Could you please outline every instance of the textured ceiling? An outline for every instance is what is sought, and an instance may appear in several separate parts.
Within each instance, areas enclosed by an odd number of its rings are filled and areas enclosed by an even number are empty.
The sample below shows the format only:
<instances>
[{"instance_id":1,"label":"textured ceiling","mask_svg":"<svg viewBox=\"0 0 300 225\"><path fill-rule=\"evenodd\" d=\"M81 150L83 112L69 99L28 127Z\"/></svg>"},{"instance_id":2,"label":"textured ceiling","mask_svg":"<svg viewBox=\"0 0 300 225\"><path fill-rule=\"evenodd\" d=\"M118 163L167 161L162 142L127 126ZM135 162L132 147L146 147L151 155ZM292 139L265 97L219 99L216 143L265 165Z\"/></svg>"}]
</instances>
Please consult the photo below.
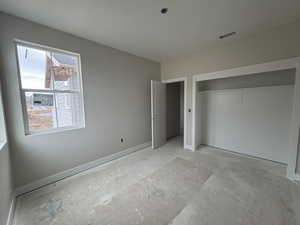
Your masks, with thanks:
<instances>
[{"instance_id":1,"label":"textured ceiling","mask_svg":"<svg viewBox=\"0 0 300 225\"><path fill-rule=\"evenodd\" d=\"M58 29L106 45L132 53L136 55L162 62L177 57L190 54L206 46L220 42L226 42L231 39L233 41L240 37L264 30L275 26L289 23L300 18L300 0L294 0L84 0L0 0L0 11L14 15ZM237 35L226 40L219 40L218 36L235 30ZM164 7L169 7L169 13L161 16L160 9Z\"/></svg>"}]
</instances>

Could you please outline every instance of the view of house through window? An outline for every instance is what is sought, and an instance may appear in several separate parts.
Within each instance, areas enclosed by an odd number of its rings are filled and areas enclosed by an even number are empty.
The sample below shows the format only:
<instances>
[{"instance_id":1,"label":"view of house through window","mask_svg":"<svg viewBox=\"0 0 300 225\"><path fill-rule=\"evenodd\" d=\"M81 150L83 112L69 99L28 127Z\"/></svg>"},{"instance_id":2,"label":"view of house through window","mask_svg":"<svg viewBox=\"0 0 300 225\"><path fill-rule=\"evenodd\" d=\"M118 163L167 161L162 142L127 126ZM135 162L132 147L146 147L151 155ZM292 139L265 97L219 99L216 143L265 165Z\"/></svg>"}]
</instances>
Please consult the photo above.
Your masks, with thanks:
<instances>
[{"instance_id":1,"label":"view of house through window","mask_svg":"<svg viewBox=\"0 0 300 225\"><path fill-rule=\"evenodd\" d=\"M18 43L17 47L19 68L21 84L21 89L23 100L23 106L25 114L25 123L26 133L32 133L38 131L59 128L84 127L83 103L82 99L81 80L79 68L79 56L70 54L63 53L41 48L36 48Z\"/></svg>"}]
</instances>

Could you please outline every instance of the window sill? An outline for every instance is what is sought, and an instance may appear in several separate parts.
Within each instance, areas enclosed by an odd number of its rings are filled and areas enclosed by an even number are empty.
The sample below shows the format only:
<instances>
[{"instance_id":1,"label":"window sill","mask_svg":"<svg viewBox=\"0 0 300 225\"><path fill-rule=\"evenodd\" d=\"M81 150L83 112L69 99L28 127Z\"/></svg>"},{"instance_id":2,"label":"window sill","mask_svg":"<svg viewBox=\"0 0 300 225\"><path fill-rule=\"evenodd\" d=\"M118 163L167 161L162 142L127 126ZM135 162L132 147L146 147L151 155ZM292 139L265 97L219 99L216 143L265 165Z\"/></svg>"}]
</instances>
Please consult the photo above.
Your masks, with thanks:
<instances>
[{"instance_id":1,"label":"window sill","mask_svg":"<svg viewBox=\"0 0 300 225\"><path fill-rule=\"evenodd\" d=\"M25 136L35 136L51 134L59 133L64 132L75 130L84 129L85 127L85 125L77 127L72 127L56 128L50 129L37 131L33 131L26 133L25 132Z\"/></svg>"}]
</instances>

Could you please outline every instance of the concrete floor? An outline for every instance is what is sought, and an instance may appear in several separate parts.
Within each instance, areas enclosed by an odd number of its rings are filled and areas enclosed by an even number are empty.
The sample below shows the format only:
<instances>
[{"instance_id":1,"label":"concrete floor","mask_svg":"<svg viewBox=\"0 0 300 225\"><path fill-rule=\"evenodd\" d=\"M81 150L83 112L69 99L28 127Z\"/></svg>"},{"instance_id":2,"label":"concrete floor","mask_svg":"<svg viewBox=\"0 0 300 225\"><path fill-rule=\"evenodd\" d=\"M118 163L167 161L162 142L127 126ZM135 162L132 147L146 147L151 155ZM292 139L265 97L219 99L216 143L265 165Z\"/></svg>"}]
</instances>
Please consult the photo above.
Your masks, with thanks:
<instances>
[{"instance_id":1,"label":"concrete floor","mask_svg":"<svg viewBox=\"0 0 300 225\"><path fill-rule=\"evenodd\" d=\"M203 147L198 151L194 152L183 150L180 143L181 140L177 138L170 141L160 149L154 150L148 148L102 166L91 170L87 173L68 178L29 194L18 197L14 225L136 225L140 224L149 225L253 225L293 225L300 224L300 187L285 178L285 167L268 161L255 159L218 150L211 147Z\"/></svg>"}]
</instances>

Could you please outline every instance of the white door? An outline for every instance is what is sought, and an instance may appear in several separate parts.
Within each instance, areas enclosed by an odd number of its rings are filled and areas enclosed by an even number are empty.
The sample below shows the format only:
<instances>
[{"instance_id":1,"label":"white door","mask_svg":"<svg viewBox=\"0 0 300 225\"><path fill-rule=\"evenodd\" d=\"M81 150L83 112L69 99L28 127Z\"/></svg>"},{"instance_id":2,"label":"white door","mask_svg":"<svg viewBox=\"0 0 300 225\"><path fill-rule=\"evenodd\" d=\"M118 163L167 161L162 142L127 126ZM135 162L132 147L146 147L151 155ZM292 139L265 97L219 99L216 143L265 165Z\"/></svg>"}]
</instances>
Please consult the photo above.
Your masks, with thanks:
<instances>
[{"instance_id":1,"label":"white door","mask_svg":"<svg viewBox=\"0 0 300 225\"><path fill-rule=\"evenodd\" d=\"M151 81L151 109L152 131L152 148L154 149L159 147L165 144L166 142L166 84L164 84L158 81Z\"/></svg>"}]
</instances>

